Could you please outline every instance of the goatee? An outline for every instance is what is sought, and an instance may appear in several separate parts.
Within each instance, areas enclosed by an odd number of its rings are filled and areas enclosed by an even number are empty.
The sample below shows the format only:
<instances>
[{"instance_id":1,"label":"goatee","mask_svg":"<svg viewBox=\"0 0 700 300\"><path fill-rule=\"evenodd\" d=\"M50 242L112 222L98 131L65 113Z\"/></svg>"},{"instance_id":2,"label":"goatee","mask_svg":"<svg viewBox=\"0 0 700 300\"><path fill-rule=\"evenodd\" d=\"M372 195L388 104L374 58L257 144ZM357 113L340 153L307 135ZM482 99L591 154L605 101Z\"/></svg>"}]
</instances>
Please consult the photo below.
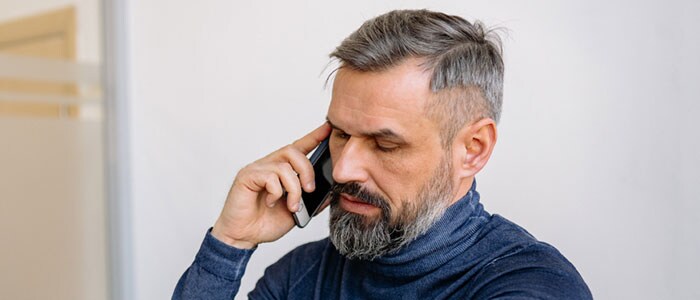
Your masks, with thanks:
<instances>
[{"instance_id":1,"label":"goatee","mask_svg":"<svg viewBox=\"0 0 700 300\"><path fill-rule=\"evenodd\" d=\"M329 195L331 203L330 222L330 239L340 253L349 259L372 260L378 257L394 253L427 231L442 216L449 205L452 196L451 169L449 162L443 156L443 160L430 179L422 186L414 199L401 199L402 207L400 211L394 213L385 198L364 188L358 182L352 182L334 185ZM373 205L379 208L381 212L379 216L373 218L349 212L339 206L340 193L355 197L366 203Z\"/></svg>"}]
</instances>

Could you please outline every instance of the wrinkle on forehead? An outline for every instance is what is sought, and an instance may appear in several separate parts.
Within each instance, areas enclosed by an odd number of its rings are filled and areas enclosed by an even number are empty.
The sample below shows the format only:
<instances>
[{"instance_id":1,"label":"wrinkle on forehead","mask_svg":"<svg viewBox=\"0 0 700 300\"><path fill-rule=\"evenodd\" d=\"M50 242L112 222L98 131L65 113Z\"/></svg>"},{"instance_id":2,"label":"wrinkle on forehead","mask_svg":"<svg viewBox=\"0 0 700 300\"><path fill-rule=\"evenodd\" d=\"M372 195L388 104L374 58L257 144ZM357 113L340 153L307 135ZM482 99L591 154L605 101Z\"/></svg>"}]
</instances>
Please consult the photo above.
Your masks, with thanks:
<instances>
[{"instance_id":1,"label":"wrinkle on forehead","mask_svg":"<svg viewBox=\"0 0 700 300\"><path fill-rule=\"evenodd\" d=\"M424 113L425 101L432 101L432 94L429 88L430 76L415 60L408 60L402 64L381 72L361 72L348 69L340 69L333 85L333 95L328 115L331 121L342 127L355 128L359 130L376 129L380 127L389 127L398 133L404 134L408 130L426 126L425 122L429 121Z\"/></svg>"},{"instance_id":2,"label":"wrinkle on forehead","mask_svg":"<svg viewBox=\"0 0 700 300\"><path fill-rule=\"evenodd\" d=\"M347 94L341 94L336 98L343 98L331 104L337 104L332 107L338 110L338 111L355 119L355 118L368 119L365 121L377 120L393 122L397 120L407 120L414 119L416 115L416 112L409 109L381 101L368 101L368 99L364 99Z\"/></svg>"}]
</instances>

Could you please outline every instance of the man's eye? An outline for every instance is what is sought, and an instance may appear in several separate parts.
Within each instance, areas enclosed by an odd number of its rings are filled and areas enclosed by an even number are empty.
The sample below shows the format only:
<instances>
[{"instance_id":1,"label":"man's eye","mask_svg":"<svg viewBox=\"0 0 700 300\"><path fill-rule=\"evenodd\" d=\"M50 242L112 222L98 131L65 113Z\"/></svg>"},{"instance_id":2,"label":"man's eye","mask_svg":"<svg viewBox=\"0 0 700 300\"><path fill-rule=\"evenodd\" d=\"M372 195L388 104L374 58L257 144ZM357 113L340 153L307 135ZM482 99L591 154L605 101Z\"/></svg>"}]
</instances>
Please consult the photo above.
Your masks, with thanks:
<instances>
[{"instance_id":1,"label":"man's eye","mask_svg":"<svg viewBox=\"0 0 700 300\"><path fill-rule=\"evenodd\" d=\"M384 152L391 152L396 150L400 147L394 145L390 146L383 146L379 143L376 143L376 147L379 151Z\"/></svg>"},{"instance_id":2,"label":"man's eye","mask_svg":"<svg viewBox=\"0 0 700 300\"><path fill-rule=\"evenodd\" d=\"M335 134L336 137L340 139L346 140L350 138L350 135L344 132L338 131L336 131Z\"/></svg>"}]
</instances>

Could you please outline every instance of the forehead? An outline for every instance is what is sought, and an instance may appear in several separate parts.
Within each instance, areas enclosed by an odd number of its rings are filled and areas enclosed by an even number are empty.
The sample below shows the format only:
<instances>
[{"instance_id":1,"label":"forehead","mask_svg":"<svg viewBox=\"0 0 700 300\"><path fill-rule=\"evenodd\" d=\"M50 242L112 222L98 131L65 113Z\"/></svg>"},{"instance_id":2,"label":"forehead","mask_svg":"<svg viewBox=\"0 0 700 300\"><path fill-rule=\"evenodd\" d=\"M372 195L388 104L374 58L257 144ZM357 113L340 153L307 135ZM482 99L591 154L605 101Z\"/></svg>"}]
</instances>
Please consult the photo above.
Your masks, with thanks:
<instances>
[{"instance_id":1,"label":"forehead","mask_svg":"<svg viewBox=\"0 0 700 300\"><path fill-rule=\"evenodd\" d=\"M408 134L417 127L421 128L433 123L425 117L424 106L433 96L429 88L430 78L429 72L424 71L419 60L411 59L389 69L379 72L362 72L350 69L341 68L336 75L333 86L333 93L328 115L329 121L346 131L372 131L387 128L401 133Z\"/></svg>"}]
</instances>

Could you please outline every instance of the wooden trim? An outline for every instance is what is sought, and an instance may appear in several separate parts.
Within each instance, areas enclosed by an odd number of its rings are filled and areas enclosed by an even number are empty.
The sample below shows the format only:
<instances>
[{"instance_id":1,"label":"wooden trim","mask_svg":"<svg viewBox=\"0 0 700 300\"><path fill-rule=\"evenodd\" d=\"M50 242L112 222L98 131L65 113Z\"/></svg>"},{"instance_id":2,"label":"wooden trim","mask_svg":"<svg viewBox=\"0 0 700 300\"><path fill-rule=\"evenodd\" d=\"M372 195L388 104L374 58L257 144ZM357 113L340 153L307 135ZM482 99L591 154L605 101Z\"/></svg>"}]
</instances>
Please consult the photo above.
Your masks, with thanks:
<instances>
[{"instance_id":1,"label":"wooden trim","mask_svg":"<svg viewBox=\"0 0 700 300\"><path fill-rule=\"evenodd\" d=\"M63 35L67 41L65 51L65 59L75 61L76 57L76 15L75 8L71 6L52 11L35 15L28 17L17 18L0 24L0 48L6 44L16 43L18 41L44 37L52 35Z\"/></svg>"},{"instance_id":2,"label":"wooden trim","mask_svg":"<svg viewBox=\"0 0 700 300\"><path fill-rule=\"evenodd\" d=\"M76 10L73 6L69 6L51 11L7 21L0 24L0 50L34 40L46 39L55 36L63 40L63 45L56 49L62 49L60 57L51 57L76 62ZM51 117L64 117L75 118L79 117L79 105L48 104L42 103L25 103L14 101L3 101L0 106L0 115ZM68 96L78 96L78 86L74 84L42 83L35 81L22 80L9 78L3 78L4 82L16 86L61 86L60 91L56 90L59 95Z\"/></svg>"}]
</instances>

